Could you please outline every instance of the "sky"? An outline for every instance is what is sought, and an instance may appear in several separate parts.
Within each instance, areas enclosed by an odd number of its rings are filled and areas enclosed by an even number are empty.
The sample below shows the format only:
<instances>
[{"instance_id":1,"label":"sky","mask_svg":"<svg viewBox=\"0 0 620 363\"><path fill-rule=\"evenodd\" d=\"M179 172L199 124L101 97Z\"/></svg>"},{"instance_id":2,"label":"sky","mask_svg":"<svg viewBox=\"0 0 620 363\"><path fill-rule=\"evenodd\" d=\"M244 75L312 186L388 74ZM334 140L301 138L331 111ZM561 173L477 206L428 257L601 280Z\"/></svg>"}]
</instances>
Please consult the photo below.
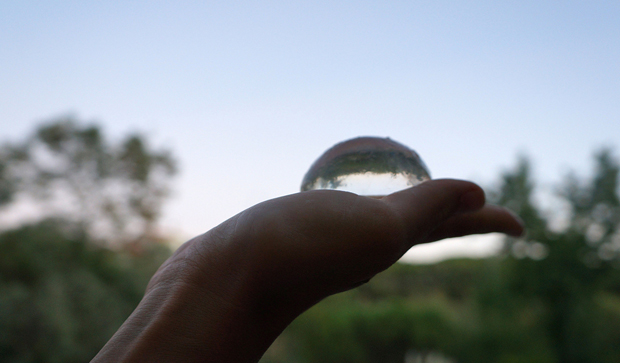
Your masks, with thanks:
<instances>
[{"instance_id":1,"label":"sky","mask_svg":"<svg viewBox=\"0 0 620 363\"><path fill-rule=\"evenodd\" d=\"M530 156L535 177L542 189L558 183L570 169L587 176L592 170L592 154L605 145L617 148L620 143L620 1L321 1L285 1L0 1L0 141L22 139L42 122L69 115L88 123L97 122L113 140L137 131L149 139L153 147L171 149L181 169L174 183L174 192L162 215L163 229L182 240L207 231L237 213L261 201L297 192L305 172L320 154L335 143L358 136L387 136L416 150L429 167L433 178L465 178L489 187L498 181L500 173L515 165L518 154ZM411 250L406 257L411 261L429 261L460 254L481 255L496 247L497 236L444 242Z\"/></svg>"}]
</instances>

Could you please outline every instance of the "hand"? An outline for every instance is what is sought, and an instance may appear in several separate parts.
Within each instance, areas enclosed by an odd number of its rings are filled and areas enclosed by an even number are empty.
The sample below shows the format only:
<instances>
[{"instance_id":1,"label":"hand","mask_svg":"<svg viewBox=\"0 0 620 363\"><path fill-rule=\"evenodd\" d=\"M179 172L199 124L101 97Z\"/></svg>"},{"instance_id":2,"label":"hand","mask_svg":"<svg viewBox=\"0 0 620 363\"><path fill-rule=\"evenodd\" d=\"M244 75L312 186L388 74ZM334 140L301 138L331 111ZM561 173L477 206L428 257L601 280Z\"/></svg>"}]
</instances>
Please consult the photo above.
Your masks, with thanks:
<instances>
[{"instance_id":1,"label":"hand","mask_svg":"<svg viewBox=\"0 0 620 363\"><path fill-rule=\"evenodd\" d=\"M380 199L358 196L351 193L327 190L304 192L267 201L250 208L203 235L184 244L154 275L139 307L93 361L256 362L277 336L295 317L326 296L358 286L393 264L412 246L445 238L496 231L519 236L523 230L522 224L506 209L485 205L484 192L476 184L455 180L433 180Z\"/></svg>"}]
</instances>

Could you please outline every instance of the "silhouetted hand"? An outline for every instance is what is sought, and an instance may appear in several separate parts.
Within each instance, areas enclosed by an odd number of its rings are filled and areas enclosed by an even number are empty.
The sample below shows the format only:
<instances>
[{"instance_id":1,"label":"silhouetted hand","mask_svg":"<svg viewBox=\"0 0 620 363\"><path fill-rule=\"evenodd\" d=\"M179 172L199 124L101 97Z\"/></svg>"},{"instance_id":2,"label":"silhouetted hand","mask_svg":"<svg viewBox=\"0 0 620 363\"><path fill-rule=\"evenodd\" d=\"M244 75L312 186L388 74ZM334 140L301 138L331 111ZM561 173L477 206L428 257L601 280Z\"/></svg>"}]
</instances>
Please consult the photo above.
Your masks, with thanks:
<instances>
[{"instance_id":1,"label":"silhouetted hand","mask_svg":"<svg viewBox=\"0 0 620 363\"><path fill-rule=\"evenodd\" d=\"M325 297L358 286L393 264L412 246L449 237L492 232L520 235L524 229L513 214L502 208L485 205L484 192L471 182L452 180L433 180L380 199L359 196L350 193L330 190L309 191L266 201L244 211L210 231L185 243L154 275L139 306L92 362L257 362L272 342L294 318Z\"/></svg>"}]
</instances>

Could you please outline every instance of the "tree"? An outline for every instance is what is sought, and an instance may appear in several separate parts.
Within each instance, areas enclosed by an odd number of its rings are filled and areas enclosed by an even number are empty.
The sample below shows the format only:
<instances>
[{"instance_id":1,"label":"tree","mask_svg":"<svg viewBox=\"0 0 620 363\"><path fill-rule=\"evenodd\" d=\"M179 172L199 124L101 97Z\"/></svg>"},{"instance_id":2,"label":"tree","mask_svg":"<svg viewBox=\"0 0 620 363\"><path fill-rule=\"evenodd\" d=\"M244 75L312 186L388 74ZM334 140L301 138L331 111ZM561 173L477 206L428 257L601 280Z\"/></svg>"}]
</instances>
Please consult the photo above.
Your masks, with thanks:
<instances>
[{"instance_id":1,"label":"tree","mask_svg":"<svg viewBox=\"0 0 620 363\"><path fill-rule=\"evenodd\" d=\"M40 217L47 217L52 214L77 222L87 231L90 237L113 244L136 242L153 235L155 223L159 215L163 201L169 193L170 181L176 170L175 162L167 151L150 149L144 138L138 135L129 135L119 143L109 143L97 125L83 126L74 118L62 118L43 125L24 141L14 144L8 144L0 149L0 205L6 209L18 203L25 203L50 212Z\"/></svg>"},{"instance_id":2,"label":"tree","mask_svg":"<svg viewBox=\"0 0 620 363\"><path fill-rule=\"evenodd\" d=\"M265 362L311 361L402 362L406 356L417 361L430 353L440 353L456 362L535 362L539 363L620 362L620 244L618 206L618 163L608 149L596 154L594 175L590 179L571 175L556 191L571 209L567 226L561 230L554 228L535 201L536 186L528 158L520 157L515 167L503 173L496 193L490 193L492 202L509 207L525 221L527 232L523 238L505 238L504 254L482 260L454 260L426 266L395 265L357 289L327 299L309 310L290 326L277 348L267 355Z\"/></svg>"},{"instance_id":3,"label":"tree","mask_svg":"<svg viewBox=\"0 0 620 363\"><path fill-rule=\"evenodd\" d=\"M20 363L35 362L87 362L92 359L128 316L141 299L149 279L161 263L171 254L165 245L155 244L147 245L139 255L109 249L93 244L86 235L66 222L58 220L46 220L33 225L24 226L0 234L0 361Z\"/></svg>"},{"instance_id":4,"label":"tree","mask_svg":"<svg viewBox=\"0 0 620 363\"><path fill-rule=\"evenodd\" d=\"M153 230L175 169L175 164L169 153L149 148L145 138L131 134L118 143L108 143L98 126L83 126L74 119L61 119L41 126L31 136L19 142L0 147L0 208L9 213L21 205L46 212L38 214L39 220L0 231L0 361L18 363L43 362L86 362L93 358L140 301L150 278L172 251L159 240Z\"/></svg>"},{"instance_id":5,"label":"tree","mask_svg":"<svg viewBox=\"0 0 620 363\"><path fill-rule=\"evenodd\" d=\"M594 177L589 180L580 179L572 173L558 190L558 195L567 202L572 212L568 227L560 231L551 231L545 220L541 218L531 198L532 184L527 163L522 160L514 171L504 174L499 202L514 209L525 221L528 228L527 236L520 240L506 239L507 250L513 251L513 257L506 262L505 266L512 299L520 299L533 309L542 307L543 312L539 317L557 359L562 362L617 362L620 358L620 335L607 333L619 330L620 316L613 306L620 302L616 294L609 289L609 281L618 281L620 254L620 237L619 233L620 213L618 194L618 163L613 157L610 150L603 150L596 155L596 168Z\"/></svg>"}]
</instances>

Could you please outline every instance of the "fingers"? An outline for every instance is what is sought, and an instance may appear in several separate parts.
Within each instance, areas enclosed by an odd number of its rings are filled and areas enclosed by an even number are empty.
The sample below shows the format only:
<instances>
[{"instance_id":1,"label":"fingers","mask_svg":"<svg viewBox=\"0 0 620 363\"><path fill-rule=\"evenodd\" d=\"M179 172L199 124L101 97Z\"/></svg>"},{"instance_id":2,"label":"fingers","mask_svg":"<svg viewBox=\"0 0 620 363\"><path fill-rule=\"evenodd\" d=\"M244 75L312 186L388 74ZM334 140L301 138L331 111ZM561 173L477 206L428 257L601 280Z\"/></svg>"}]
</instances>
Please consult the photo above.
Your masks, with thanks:
<instances>
[{"instance_id":1,"label":"fingers","mask_svg":"<svg viewBox=\"0 0 620 363\"><path fill-rule=\"evenodd\" d=\"M473 183L457 180L444 179L428 181L414 187L387 196L382 200L401 216L407 232L409 247L415 244L427 241L429 236L441 225L455 215L478 210L484 206L485 200L484 193L480 187ZM454 225L455 231L458 226Z\"/></svg>"},{"instance_id":2,"label":"fingers","mask_svg":"<svg viewBox=\"0 0 620 363\"><path fill-rule=\"evenodd\" d=\"M458 214L446 220L433 231L427 238L426 242L432 242L446 238L457 237L474 234L479 234L496 232L503 233L513 236L520 236L524 230L523 222L511 212L503 208L496 206L488 205L477 211L463 214Z\"/></svg>"}]
</instances>

